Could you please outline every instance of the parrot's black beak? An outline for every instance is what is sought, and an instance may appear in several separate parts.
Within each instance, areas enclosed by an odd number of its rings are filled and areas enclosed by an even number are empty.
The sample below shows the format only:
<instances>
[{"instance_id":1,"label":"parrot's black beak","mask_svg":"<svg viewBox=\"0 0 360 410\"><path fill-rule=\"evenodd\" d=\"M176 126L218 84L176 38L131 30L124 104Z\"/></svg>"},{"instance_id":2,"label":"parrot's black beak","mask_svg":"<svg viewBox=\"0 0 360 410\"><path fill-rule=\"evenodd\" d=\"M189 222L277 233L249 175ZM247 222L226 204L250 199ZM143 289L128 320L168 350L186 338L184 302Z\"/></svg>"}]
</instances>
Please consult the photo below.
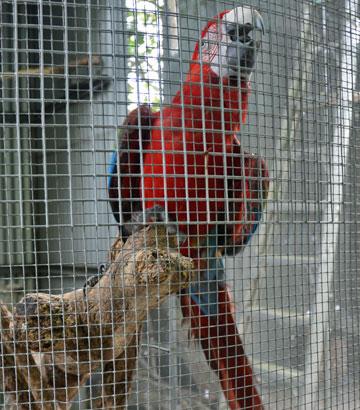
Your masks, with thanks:
<instances>
[{"instance_id":1,"label":"parrot's black beak","mask_svg":"<svg viewBox=\"0 0 360 410\"><path fill-rule=\"evenodd\" d=\"M228 46L226 52L226 58L228 66L230 79L233 80L240 78L242 80L248 80L254 68L258 51L261 47L262 37L264 33L264 25L262 17L259 13L254 11L252 23L248 22L244 24L234 23L228 23L226 27L227 33L231 40L231 42Z\"/></svg>"}]
</instances>

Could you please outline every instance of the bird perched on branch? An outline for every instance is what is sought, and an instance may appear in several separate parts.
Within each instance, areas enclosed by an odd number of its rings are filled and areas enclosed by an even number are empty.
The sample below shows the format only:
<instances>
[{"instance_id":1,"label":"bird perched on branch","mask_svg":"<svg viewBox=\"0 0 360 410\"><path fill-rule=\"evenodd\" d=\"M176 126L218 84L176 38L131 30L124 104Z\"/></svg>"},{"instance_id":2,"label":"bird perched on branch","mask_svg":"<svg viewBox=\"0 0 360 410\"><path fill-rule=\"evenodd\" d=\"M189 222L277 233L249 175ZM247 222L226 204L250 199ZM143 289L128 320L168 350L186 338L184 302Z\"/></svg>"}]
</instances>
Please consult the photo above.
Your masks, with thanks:
<instances>
[{"instance_id":1,"label":"bird perched on branch","mask_svg":"<svg viewBox=\"0 0 360 410\"><path fill-rule=\"evenodd\" d=\"M124 238L133 232L134 226L158 221L175 224L181 237L180 252L195 259L199 280L180 295L183 314L190 319L192 333L200 342L210 366L218 375L224 393L231 409L263 409L262 402L254 383L252 368L245 354L234 316L235 308L224 280L223 255L234 255L242 250L256 230L261 218L269 184L268 171L263 159L243 150L237 134L246 118L250 88L249 82L264 32L263 18L255 9L244 6L222 12L207 23L195 48L187 77L170 104L158 112L152 112L150 105L142 105L130 113L125 121L119 150L113 154L109 172L108 188L112 210Z\"/></svg>"}]
</instances>

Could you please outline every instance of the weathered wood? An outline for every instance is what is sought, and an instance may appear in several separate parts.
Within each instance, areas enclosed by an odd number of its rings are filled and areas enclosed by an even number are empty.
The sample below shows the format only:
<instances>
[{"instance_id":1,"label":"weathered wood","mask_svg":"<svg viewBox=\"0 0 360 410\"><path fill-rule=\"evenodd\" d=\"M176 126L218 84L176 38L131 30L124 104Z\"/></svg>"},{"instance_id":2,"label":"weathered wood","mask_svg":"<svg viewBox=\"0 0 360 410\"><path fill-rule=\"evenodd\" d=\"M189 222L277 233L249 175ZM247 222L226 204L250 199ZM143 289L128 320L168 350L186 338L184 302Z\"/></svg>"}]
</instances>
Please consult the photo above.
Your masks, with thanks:
<instances>
[{"instance_id":1,"label":"weathered wood","mask_svg":"<svg viewBox=\"0 0 360 410\"><path fill-rule=\"evenodd\" d=\"M72 74L77 72L75 71L81 67L100 66L102 63L100 56L96 55L90 56L86 56L82 57L70 62L67 66L63 65L54 65L42 67L28 67L20 69L14 72L5 72L0 74L0 85L2 80L15 78L16 76L23 77L33 77L48 76L65 74L68 69L68 73Z\"/></svg>"},{"instance_id":2,"label":"weathered wood","mask_svg":"<svg viewBox=\"0 0 360 410\"><path fill-rule=\"evenodd\" d=\"M123 408L131 383L132 374L137 358L137 340L143 322L149 311L159 305L169 294L178 292L188 286L193 276L193 267L192 260L181 255L175 251L177 239L169 236L164 226L147 227L131 236L124 245L118 238L111 249L109 267L101 279L84 293L82 288L60 295L51 295L43 293L29 293L16 305L12 316L6 307L2 305L1 316L3 350L2 354L5 379L5 386L8 397L22 409L37 408L34 404L39 402L42 409L49 408L68 409L71 401L77 394L79 386L85 383L91 373L102 367L104 374L103 396L96 404L96 408ZM19 386L27 393L20 393Z\"/></svg>"},{"instance_id":3,"label":"weathered wood","mask_svg":"<svg viewBox=\"0 0 360 410\"><path fill-rule=\"evenodd\" d=\"M129 344L120 356L109 361L105 366L103 373L103 381L104 381L102 397L97 400L92 407L96 409L113 408L122 410L126 408L126 398L131 389L131 383L134 369L137 361L138 341L138 336L134 335Z\"/></svg>"}]
</instances>

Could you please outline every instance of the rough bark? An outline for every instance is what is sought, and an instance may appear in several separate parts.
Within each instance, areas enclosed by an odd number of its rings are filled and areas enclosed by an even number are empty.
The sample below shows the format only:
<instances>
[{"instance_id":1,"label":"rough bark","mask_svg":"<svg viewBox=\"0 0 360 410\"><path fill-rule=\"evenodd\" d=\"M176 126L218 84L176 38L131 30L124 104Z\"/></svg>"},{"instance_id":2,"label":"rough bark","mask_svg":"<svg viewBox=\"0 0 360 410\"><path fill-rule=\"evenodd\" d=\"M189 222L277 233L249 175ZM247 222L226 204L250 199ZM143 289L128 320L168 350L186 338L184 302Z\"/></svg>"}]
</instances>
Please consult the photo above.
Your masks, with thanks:
<instances>
[{"instance_id":1,"label":"rough bark","mask_svg":"<svg viewBox=\"0 0 360 410\"><path fill-rule=\"evenodd\" d=\"M1 305L1 323L2 373L6 394L7 408L26 409L68 409L80 386L86 382L92 372L100 368L103 370L103 396L95 403L95 408L124 408L127 394L131 386L132 373L136 363L138 338L142 324L149 311L159 305L169 294L178 292L188 286L193 277L193 266L192 261L176 252L176 238L169 236L164 226L150 226L131 236L124 245L118 238L110 251L110 266L95 286L87 288L85 294L82 288L60 295L40 293L28 293L15 307L12 315L6 306Z\"/></svg>"}]
</instances>

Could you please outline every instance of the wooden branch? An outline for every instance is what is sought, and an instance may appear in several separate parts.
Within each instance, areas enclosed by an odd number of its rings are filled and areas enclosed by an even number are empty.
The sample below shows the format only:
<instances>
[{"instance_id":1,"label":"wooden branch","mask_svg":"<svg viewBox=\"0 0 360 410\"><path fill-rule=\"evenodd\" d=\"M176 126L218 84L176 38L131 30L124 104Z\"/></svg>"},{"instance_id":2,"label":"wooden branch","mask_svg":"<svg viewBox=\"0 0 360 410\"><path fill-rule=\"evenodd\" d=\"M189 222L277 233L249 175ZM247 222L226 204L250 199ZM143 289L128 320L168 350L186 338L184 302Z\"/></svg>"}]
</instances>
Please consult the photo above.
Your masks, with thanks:
<instances>
[{"instance_id":1,"label":"wooden branch","mask_svg":"<svg viewBox=\"0 0 360 410\"><path fill-rule=\"evenodd\" d=\"M9 79L13 78L17 75L20 77L40 77L41 75L48 76L62 74L66 73L66 68L65 64L60 66L44 66L43 68L39 67L33 67L20 69L16 72L8 72L0 73L0 80ZM92 66L97 66L101 65L101 59L99 55L94 55L90 57L88 56L83 57L69 63L67 67L70 73L74 71L79 67L90 66L90 61Z\"/></svg>"},{"instance_id":2,"label":"wooden branch","mask_svg":"<svg viewBox=\"0 0 360 410\"><path fill-rule=\"evenodd\" d=\"M25 403L40 403L42 409L68 409L71 401L77 394L79 386L85 383L92 372L101 368L104 374L103 396L96 404L96 408L123 408L131 383L132 372L135 366L137 357L137 340L148 311L158 306L169 294L178 292L188 286L193 277L193 261L172 250L177 246L175 238L169 237L164 226L150 226L131 236L125 244L117 239L111 251L111 264L106 272L96 285L88 289L85 295L82 288L62 295L50 295L43 293L34 293L26 295L15 307L13 317L4 305L1 311L2 338L3 348L10 349L3 354L6 393L10 395L13 403L17 403L18 409L31 408ZM30 392L23 397L18 387L20 381L23 391Z\"/></svg>"},{"instance_id":3,"label":"wooden branch","mask_svg":"<svg viewBox=\"0 0 360 410\"><path fill-rule=\"evenodd\" d=\"M129 344L120 356L108 362L105 366L103 373L103 381L104 381L102 397L98 398L95 402L92 408L100 409L108 408L125 409L126 398L130 392L133 373L137 361L138 343L138 339L137 335L134 335Z\"/></svg>"},{"instance_id":4,"label":"wooden branch","mask_svg":"<svg viewBox=\"0 0 360 410\"><path fill-rule=\"evenodd\" d=\"M31 408L36 410L41 408L41 399L40 395L43 378L30 352L26 351L23 346L18 346L14 343L12 335L12 315L5 305L0 305L1 325L1 365L3 369L0 376L3 376L2 384L7 392L7 409L24 409ZM44 391L43 397L46 401L50 399L48 391Z\"/></svg>"}]
</instances>

